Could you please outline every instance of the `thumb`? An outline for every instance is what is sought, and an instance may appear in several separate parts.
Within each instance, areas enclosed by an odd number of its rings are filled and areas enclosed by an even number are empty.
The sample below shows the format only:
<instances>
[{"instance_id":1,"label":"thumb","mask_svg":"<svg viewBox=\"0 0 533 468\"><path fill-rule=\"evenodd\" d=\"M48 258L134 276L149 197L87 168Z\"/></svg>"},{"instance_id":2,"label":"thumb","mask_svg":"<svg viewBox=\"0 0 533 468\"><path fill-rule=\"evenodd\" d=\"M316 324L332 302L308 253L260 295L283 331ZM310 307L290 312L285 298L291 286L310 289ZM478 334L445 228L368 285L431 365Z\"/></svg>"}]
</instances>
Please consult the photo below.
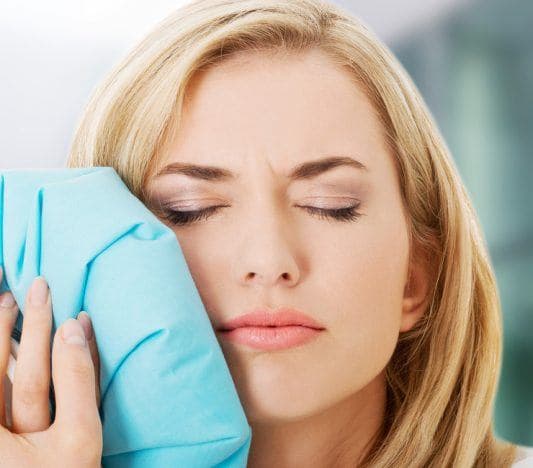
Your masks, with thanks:
<instances>
[{"instance_id":1,"label":"thumb","mask_svg":"<svg viewBox=\"0 0 533 468\"><path fill-rule=\"evenodd\" d=\"M52 356L52 373L55 395L56 412L54 426L61 428L60 433L76 440L85 439L89 436L100 437L101 428L95 393L95 376L93 364L89 348L80 322L73 318L69 318L59 328L54 337Z\"/></svg>"}]
</instances>

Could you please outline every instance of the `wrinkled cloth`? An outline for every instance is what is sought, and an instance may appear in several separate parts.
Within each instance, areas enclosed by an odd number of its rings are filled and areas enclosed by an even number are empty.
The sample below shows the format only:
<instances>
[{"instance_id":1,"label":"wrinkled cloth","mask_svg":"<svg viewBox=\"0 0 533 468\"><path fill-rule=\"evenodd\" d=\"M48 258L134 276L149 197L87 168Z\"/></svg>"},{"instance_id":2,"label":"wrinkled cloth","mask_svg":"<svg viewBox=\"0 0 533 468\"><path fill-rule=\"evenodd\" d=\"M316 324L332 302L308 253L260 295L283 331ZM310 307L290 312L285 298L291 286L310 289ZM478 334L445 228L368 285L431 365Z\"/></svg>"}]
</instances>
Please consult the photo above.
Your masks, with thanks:
<instances>
[{"instance_id":1,"label":"wrinkled cloth","mask_svg":"<svg viewBox=\"0 0 533 468\"><path fill-rule=\"evenodd\" d=\"M13 333L22 331L24 299L35 276L43 275L49 284L53 310L52 340L56 329L66 320L84 310L90 315L99 347L101 400L99 410L103 428L102 467L245 467L251 440L251 431L226 362L176 237L142 202L131 193L112 167L94 167L70 169L0 170L0 264L4 269L4 279L0 287L0 292L11 290L21 310Z\"/></svg>"}]
</instances>

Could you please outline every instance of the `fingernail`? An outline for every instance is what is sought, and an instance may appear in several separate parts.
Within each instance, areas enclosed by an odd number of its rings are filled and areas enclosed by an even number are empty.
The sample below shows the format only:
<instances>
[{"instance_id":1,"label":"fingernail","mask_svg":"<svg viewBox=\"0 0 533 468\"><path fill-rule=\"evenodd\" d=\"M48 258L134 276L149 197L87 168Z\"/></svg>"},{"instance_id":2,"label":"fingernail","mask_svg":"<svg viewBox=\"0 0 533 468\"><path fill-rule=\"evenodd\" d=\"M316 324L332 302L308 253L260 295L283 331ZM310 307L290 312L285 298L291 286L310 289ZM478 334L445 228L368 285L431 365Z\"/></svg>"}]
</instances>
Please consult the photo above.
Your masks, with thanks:
<instances>
[{"instance_id":1,"label":"fingernail","mask_svg":"<svg viewBox=\"0 0 533 468\"><path fill-rule=\"evenodd\" d=\"M93 335L93 331L90 317L89 316L85 311L81 311L78 315L77 318L80 322L83 328L87 341L91 340Z\"/></svg>"},{"instance_id":2,"label":"fingernail","mask_svg":"<svg viewBox=\"0 0 533 468\"><path fill-rule=\"evenodd\" d=\"M14 306L16 303L14 298L11 292L6 292L0 299L0 307L6 308L10 308Z\"/></svg>"},{"instance_id":3,"label":"fingernail","mask_svg":"<svg viewBox=\"0 0 533 468\"><path fill-rule=\"evenodd\" d=\"M47 302L48 296L48 288L47 284L45 280L42 276L38 276L33 282L30 289L30 301L35 305L39 305L39 306L43 305Z\"/></svg>"},{"instance_id":4,"label":"fingernail","mask_svg":"<svg viewBox=\"0 0 533 468\"><path fill-rule=\"evenodd\" d=\"M81 325L77 320L73 318L68 318L62 326L62 333L63 341L68 344L74 344L84 346L86 345L86 341L83 329Z\"/></svg>"}]
</instances>

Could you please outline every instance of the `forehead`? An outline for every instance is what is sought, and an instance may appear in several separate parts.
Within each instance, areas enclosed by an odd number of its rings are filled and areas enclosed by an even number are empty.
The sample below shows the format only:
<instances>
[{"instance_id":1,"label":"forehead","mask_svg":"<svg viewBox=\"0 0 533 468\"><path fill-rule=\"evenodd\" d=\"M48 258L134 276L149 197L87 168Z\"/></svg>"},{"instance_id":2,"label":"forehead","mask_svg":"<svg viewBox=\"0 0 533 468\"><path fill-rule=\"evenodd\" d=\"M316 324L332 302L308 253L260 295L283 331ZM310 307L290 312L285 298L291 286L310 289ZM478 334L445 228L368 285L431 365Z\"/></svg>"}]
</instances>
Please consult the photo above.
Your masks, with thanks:
<instances>
[{"instance_id":1,"label":"forehead","mask_svg":"<svg viewBox=\"0 0 533 468\"><path fill-rule=\"evenodd\" d=\"M263 160L275 170L287 176L289 170L302 162L330 155L350 155L370 168L378 150L385 150L385 143L379 119L367 96L348 71L340 67L321 51L312 50L304 53L281 54L259 51L241 53L195 75L187 88L178 130L171 140L168 155L159 167L175 162L225 166L237 173L247 165Z\"/></svg>"}]
</instances>

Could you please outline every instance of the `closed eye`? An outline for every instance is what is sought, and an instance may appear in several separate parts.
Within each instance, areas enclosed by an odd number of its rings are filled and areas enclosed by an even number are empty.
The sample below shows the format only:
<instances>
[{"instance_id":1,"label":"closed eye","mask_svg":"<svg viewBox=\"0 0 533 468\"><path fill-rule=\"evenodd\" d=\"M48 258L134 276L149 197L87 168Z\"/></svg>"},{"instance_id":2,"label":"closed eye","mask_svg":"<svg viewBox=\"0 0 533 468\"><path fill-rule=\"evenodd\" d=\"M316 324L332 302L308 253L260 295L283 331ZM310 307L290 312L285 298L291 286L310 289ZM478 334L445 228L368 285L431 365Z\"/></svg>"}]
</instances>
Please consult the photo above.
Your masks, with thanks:
<instances>
[{"instance_id":1,"label":"closed eye","mask_svg":"<svg viewBox=\"0 0 533 468\"><path fill-rule=\"evenodd\" d=\"M171 223L177 226L182 226L206 219L223 208L227 207L227 205L218 205L199 210L188 210L188 211L165 208L162 211L162 217ZM359 202L352 206L330 209L307 206L296 205L312 215L321 219L334 220L342 222L348 222L357 220L363 214L357 211L361 203Z\"/></svg>"}]
</instances>

